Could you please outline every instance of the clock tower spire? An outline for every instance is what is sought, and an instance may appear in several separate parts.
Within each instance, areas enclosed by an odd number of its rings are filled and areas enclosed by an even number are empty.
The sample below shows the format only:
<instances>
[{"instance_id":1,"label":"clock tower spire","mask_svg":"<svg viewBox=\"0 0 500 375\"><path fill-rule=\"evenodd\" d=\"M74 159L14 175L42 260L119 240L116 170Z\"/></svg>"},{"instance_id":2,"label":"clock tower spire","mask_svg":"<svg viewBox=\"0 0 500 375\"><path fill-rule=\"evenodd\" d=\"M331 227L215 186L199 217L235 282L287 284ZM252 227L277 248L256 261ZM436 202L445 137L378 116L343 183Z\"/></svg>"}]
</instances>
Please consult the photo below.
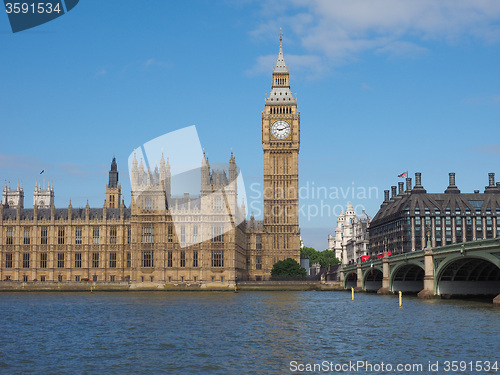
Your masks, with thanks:
<instances>
[{"instance_id":1,"label":"clock tower spire","mask_svg":"<svg viewBox=\"0 0 500 375\"><path fill-rule=\"evenodd\" d=\"M284 58L282 42L282 33L280 28L280 46L277 60L273 70L271 92L265 100L264 110L262 114L262 141L264 156L264 226L265 236L263 247L268 250L263 260L263 272L269 274L275 262L291 257L300 263L300 244L298 188L298 159L300 144L300 114L297 107L297 101L290 90L289 71Z\"/></svg>"}]
</instances>

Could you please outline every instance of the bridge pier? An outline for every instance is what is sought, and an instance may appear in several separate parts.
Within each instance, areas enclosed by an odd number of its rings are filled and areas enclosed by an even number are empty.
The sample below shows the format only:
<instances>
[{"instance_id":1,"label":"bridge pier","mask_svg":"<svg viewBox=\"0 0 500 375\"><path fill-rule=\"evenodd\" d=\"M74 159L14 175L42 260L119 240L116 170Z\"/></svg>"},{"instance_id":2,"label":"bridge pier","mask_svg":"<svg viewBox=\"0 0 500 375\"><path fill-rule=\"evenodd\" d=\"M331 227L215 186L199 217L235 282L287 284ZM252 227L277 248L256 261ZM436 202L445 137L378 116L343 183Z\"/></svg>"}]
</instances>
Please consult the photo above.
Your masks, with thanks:
<instances>
[{"instance_id":1,"label":"bridge pier","mask_svg":"<svg viewBox=\"0 0 500 375\"><path fill-rule=\"evenodd\" d=\"M388 294L392 294L392 292L390 289L390 277L389 270L388 257L384 255L384 257L382 260L383 277L382 282L382 288L380 288L377 292L377 294L387 295Z\"/></svg>"},{"instance_id":2,"label":"bridge pier","mask_svg":"<svg viewBox=\"0 0 500 375\"><path fill-rule=\"evenodd\" d=\"M424 249L424 265L425 269L424 284L424 289L417 294L418 297L424 299L435 298L435 290L434 265L432 249Z\"/></svg>"},{"instance_id":3,"label":"bridge pier","mask_svg":"<svg viewBox=\"0 0 500 375\"><path fill-rule=\"evenodd\" d=\"M361 266L361 263L358 263L356 268L357 272L357 281L355 291L358 292L363 290L363 274Z\"/></svg>"},{"instance_id":4,"label":"bridge pier","mask_svg":"<svg viewBox=\"0 0 500 375\"><path fill-rule=\"evenodd\" d=\"M494 298L493 301L493 305L499 307L500 307L500 294Z\"/></svg>"}]
</instances>

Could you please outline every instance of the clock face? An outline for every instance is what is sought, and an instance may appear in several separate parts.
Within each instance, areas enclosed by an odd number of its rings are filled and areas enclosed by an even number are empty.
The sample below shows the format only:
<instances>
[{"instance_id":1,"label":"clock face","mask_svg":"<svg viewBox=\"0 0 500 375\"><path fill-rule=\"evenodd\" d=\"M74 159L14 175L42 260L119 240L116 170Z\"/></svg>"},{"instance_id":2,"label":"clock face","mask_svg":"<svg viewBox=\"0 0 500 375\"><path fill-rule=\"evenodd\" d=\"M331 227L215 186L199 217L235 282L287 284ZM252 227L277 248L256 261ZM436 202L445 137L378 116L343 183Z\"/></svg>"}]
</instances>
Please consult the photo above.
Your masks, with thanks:
<instances>
[{"instance_id":1,"label":"clock face","mask_svg":"<svg viewBox=\"0 0 500 375\"><path fill-rule=\"evenodd\" d=\"M275 122L274 122L271 128L272 133L275 138L280 139L284 139L288 137L290 133L291 129L289 124L285 121L284 120L280 120Z\"/></svg>"}]
</instances>

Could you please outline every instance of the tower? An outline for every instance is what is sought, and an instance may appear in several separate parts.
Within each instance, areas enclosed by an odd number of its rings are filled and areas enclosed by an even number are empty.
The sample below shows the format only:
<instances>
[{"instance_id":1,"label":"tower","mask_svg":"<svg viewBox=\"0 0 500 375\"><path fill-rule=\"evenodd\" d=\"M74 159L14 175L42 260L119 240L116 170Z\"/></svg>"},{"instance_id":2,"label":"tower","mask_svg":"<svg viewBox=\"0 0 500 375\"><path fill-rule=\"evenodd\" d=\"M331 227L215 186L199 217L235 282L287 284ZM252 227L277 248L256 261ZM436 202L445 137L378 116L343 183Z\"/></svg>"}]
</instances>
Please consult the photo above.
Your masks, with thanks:
<instances>
[{"instance_id":1,"label":"tower","mask_svg":"<svg viewBox=\"0 0 500 375\"><path fill-rule=\"evenodd\" d=\"M6 207L13 208L20 207L22 210L24 207L24 192L22 182L19 186L19 181L15 190L10 188L10 181L7 188L7 181L5 181L2 198L2 205Z\"/></svg>"},{"instance_id":2,"label":"tower","mask_svg":"<svg viewBox=\"0 0 500 375\"><path fill-rule=\"evenodd\" d=\"M120 208L121 191L121 187L118 181L118 175L116 159L114 156L111 164L111 168L109 172L109 179L108 183L106 187L106 208Z\"/></svg>"},{"instance_id":3,"label":"tower","mask_svg":"<svg viewBox=\"0 0 500 375\"><path fill-rule=\"evenodd\" d=\"M270 94L266 97L264 109L262 116L262 141L264 157L264 223L265 239L264 248L268 250L264 260L264 270L269 272L276 261L291 258L300 261L300 237L298 207L298 159L300 143L300 114L297 107L297 102L290 89L289 71L284 58L282 46L282 34L280 29L280 44L278 57L272 73L272 88Z\"/></svg>"},{"instance_id":4,"label":"tower","mask_svg":"<svg viewBox=\"0 0 500 375\"><path fill-rule=\"evenodd\" d=\"M34 191L33 196L33 206L39 208L50 208L54 203L54 191L53 186L49 182L45 191L40 184L36 182Z\"/></svg>"}]
</instances>

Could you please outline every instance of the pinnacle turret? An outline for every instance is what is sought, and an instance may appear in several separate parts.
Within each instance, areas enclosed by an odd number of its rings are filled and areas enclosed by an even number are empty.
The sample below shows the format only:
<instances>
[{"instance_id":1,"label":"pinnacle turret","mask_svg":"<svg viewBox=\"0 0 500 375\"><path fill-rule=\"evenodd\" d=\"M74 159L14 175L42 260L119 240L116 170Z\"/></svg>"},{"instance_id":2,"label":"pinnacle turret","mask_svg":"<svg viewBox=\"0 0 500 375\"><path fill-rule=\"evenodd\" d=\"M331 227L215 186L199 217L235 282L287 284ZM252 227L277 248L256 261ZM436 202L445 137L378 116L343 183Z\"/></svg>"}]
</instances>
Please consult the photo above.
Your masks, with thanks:
<instances>
[{"instance_id":1,"label":"pinnacle turret","mask_svg":"<svg viewBox=\"0 0 500 375\"><path fill-rule=\"evenodd\" d=\"M283 34L281 28L280 29L280 43L279 52L275 67L273 69L273 73L288 73L288 68L285 61L283 52L282 43L282 38Z\"/></svg>"}]
</instances>

